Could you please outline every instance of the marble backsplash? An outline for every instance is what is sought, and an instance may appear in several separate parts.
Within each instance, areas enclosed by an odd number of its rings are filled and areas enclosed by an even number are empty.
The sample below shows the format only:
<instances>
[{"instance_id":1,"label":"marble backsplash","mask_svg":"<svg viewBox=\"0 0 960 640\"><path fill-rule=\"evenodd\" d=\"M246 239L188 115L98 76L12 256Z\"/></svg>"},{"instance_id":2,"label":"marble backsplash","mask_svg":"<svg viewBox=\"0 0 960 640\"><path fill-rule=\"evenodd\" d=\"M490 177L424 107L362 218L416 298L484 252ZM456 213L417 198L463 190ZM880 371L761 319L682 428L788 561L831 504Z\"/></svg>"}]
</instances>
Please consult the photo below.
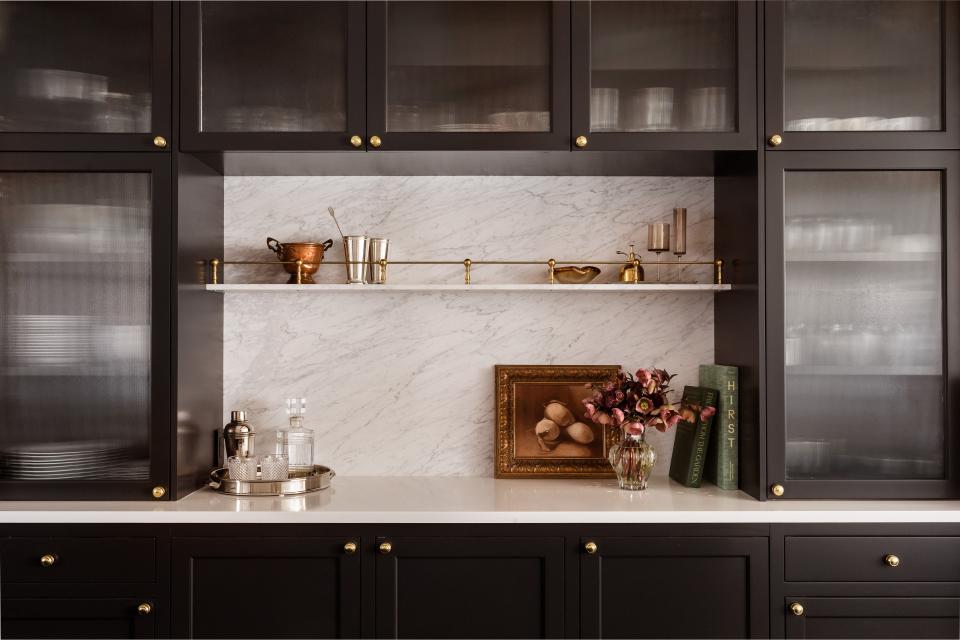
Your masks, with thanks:
<instances>
[{"instance_id":1,"label":"marble backsplash","mask_svg":"<svg viewBox=\"0 0 960 640\"><path fill-rule=\"evenodd\" d=\"M713 299L709 293L519 292L387 292L360 285L356 291L332 293L230 293L226 299L224 322L224 414L235 408L247 409L258 432L258 451L272 449L273 429L285 424L284 397L308 397L308 423L317 431L317 459L348 475L493 475L494 364L622 364L627 367L658 366L678 374L676 387L696 383L697 365L713 360ZM227 259L272 259L264 243L267 236L289 241L321 240L338 235L325 207L334 205L345 233L363 233L390 238L392 260L589 258L610 260L631 241L645 247L647 222L670 222L674 205L688 207L688 259L712 259L713 179L696 177L574 177L380 176L376 177L225 177L225 242ZM390 267L390 282L462 283L462 267ZM484 266L474 268L474 283L542 282L546 269ZM284 282L286 277L278 267L227 267L226 282ZM673 434L652 437L662 456L655 473L666 475ZM711 282L710 267L686 267L683 276L686 281ZM319 282L342 282L342 266L329 265L318 272ZM615 281L617 268L608 266L598 281ZM342 259L342 247L336 242L327 258ZM663 268L662 279L676 279L678 270ZM655 278L655 267L647 267L647 280ZM641 251L645 261L656 257Z\"/></svg>"}]
</instances>

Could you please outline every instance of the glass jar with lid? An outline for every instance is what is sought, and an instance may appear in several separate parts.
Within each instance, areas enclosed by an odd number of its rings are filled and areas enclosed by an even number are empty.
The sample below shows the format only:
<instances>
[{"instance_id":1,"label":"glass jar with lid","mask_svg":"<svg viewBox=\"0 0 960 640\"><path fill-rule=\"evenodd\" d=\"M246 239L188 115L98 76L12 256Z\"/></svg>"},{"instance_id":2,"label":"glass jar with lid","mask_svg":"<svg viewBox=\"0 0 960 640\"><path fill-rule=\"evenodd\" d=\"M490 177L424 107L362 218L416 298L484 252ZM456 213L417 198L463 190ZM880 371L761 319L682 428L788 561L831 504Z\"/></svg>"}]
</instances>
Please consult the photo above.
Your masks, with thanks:
<instances>
[{"instance_id":1,"label":"glass jar with lid","mask_svg":"<svg viewBox=\"0 0 960 640\"><path fill-rule=\"evenodd\" d=\"M306 475L312 472L314 456L314 433L312 429L305 428L303 424L306 408L306 398L287 398L286 403L286 410L289 421L289 428L277 430L276 453L286 457L289 465L289 473L290 477Z\"/></svg>"}]
</instances>

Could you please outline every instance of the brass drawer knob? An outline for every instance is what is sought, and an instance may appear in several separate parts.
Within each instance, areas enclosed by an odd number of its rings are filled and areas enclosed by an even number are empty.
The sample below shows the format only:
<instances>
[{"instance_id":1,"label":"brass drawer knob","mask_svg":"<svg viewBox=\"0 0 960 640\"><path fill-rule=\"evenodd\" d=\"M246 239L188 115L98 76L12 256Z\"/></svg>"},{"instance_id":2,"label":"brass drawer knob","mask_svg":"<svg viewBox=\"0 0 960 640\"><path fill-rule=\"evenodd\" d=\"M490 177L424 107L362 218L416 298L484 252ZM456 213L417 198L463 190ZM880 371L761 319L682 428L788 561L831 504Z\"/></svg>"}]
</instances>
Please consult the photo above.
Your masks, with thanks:
<instances>
[{"instance_id":1,"label":"brass drawer knob","mask_svg":"<svg viewBox=\"0 0 960 640\"><path fill-rule=\"evenodd\" d=\"M44 554L40 559L40 563L42 567L51 567L56 563L57 559L56 555L50 554Z\"/></svg>"},{"instance_id":2,"label":"brass drawer knob","mask_svg":"<svg viewBox=\"0 0 960 640\"><path fill-rule=\"evenodd\" d=\"M598 547L596 543L592 541L588 541L584 546L586 553L592 555L597 553Z\"/></svg>"},{"instance_id":3,"label":"brass drawer knob","mask_svg":"<svg viewBox=\"0 0 960 640\"><path fill-rule=\"evenodd\" d=\"M356 148L360 148L362 146L363 142L361 137L357 135L353 135L349 141L352 146Z\"/></svg>"},{"instance_id":4,"label":"brass drawer knob","mask_svg":"<svg viewBox=\"0 0 960 640\"><path fill-rule=\"evenodd\" d=\"M152 488L152 496L156 499L160 499L164 497L166 493L166 489L163 485L159 485Z\"/></svg>"},{"instance_id":5,"label":"brass drawer knob","mask_svg":"<svg viewBox=\"0 0 960 640\"><path fill-rule=\"evenodd\" d=\"M798 602L794 602L789 605L790 612L796 616L802 616L804 613L804 609L803 605Z\"/></svg>"},{"instance_id":6,"label":"brass drawer knob","mask_svg":"<svg viewBox=\"0 0 960 640\"><path fill-rule=\"evenodd\" d=\"M579 148L583 148L587 146L588 140L586 136L581 135L575 138L575 145Z\"/></svg>"},{"instance_id":7,"label":"brass drawer knob","mask_svg":"<svg viewBox=\"0 0 960 640\"><path fill-rule=\"evenodd\" d=\"M768 141L770 145L775 147L780 145L783 140L781 134L774 134L769 137Z\"/></svg>"},{"instance_id":8,"label":"brass drawer knob","mask_svg":"<svg viewBox=\"0 0 960 640\"><path fill-rule=\"evenodd\" d=\"M152 613L153 609L151 603L141 603L137 608L137 614L143 616L148 615Z\"/></svg>"},{"instance_id":9,"label":"brass drawer knob","mask_svg":"<svg viewBox=\"0 0 960 640\"><path fill-rule=\"evenodd\" d=\"M369 142L371 146L375 148L379 148L382 144L382 139L378 136L375 135L370 137Z\"/></svg>"},{"instance_id":10,"label":"brass drawer knob","mask_svg":"<svg viewBox=\"0 0 960 640\"><path fill-rule=\"evenodd\" d=\"M153 140L154 146L161 149L166 148L168 144L167 140L162 136L155 136Z\"/></svg>"},{"instance_id":11,"label":"brass drawer knob","mask_svg":"<svg viewBox=\"0 0 960 640\"><path fill-rule=\"evenodd\" d=\"M778 483L774 483L770 488L770 491L774 496L779 497L783 496L785 492L785 489L783 485Z\"/></svg>"},{"instance_id":12,"label":"brass drawer knob","mask_svg":"<svg viewBox=\"0 0 960 640\"><path fill-rule=\"evenodd\" d=\"M889 566L894 568L900 566L900 561L899 557L893 554L887 554L884 558L885 563Z\"/></svg>"},{"instance_id":13,"label":"brass drawer knob","mask_svg":"<svg viewBox=\"0 0 960 640\"><path fill-rule=\"evenodd\" d=\"M343 550L347 555L351 555L355 554L357 550L357 546L355 542L351 541L344 544Z\"/></svg>"},{"instance_id":14,"label":"brass drawer knob","mask_svg":"<svg viewBox=\"0 0 960 640\"><path fill-rule=\"evenodd\" d=\"M391 553L392 549L392 544L388 541L384 541L379 545L379 549L380 553L385 555Z\"/></svg>"}]
</instances>

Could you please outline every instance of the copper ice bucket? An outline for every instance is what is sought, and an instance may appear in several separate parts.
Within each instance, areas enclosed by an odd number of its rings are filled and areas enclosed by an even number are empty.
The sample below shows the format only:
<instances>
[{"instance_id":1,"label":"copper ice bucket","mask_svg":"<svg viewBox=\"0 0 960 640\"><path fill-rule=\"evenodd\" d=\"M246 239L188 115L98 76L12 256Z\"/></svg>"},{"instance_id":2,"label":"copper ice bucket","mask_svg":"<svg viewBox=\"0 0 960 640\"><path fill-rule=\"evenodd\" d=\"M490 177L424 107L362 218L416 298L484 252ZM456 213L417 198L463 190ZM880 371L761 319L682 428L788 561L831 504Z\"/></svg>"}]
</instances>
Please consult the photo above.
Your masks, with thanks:
<instances>
[{"instance_id":1,"label":"copper ice bucket","mask_svg":"<svg viewBox=\"0 0 960 640\"><path fill-rule=\"evenodd\" d=\"M280 261L284 262L283 266L285 271L291 275L286 284L298 284L297 277L297 267L295 263L298 259L302 259L300 284L316 284L312 276L318 269L325 252L334 244L331 238L322 243L304 242L282 243L273 238L267 237L267 247L276 253Z\"/></svg>"}]
</instances>

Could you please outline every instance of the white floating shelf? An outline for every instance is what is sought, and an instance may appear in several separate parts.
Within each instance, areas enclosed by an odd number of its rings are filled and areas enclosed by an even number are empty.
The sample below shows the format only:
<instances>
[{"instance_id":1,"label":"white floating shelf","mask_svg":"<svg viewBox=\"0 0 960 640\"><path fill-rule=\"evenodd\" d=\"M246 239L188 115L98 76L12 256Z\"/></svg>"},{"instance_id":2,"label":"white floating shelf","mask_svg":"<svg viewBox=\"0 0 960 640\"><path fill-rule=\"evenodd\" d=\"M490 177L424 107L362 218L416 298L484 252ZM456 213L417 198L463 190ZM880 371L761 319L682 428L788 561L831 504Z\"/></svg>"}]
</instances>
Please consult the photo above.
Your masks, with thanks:
<instances>
[{"instance_id":1,"label":"white floating shelf","mask_svg":"<svg viewBox=\"0 0 960 640\"><path fill-rule=\"evenodd\" d=\"M660 292L731 291L731 285L660 283L619 284L556 285L540 284L400 284L374 285L321 284L303 285L277 284L206 284L206 291L226 293L233 292L310 292L314 293L329 292L424 292L513 291L546 292L628 292L635 293Z\"/></svg>"}]
</instances>

